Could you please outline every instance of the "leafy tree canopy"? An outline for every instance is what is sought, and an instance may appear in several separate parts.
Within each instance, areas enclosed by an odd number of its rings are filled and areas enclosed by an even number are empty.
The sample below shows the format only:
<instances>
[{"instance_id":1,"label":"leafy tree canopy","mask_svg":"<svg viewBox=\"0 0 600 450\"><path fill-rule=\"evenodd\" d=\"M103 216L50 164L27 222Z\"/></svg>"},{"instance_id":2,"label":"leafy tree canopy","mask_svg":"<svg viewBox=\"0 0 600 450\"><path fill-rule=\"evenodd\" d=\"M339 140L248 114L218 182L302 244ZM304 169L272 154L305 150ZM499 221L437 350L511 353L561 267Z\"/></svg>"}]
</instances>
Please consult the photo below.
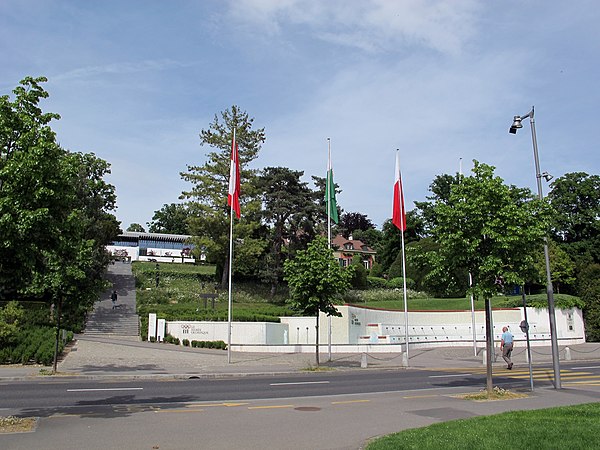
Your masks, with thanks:
<instances>
[{"instance_id":1,"label":"leafy tree canopy","mask_svg":"<svg viewBox=\"0 0 600 450\"><path fill-rule=\"evenodd\" d=\"M189 212L187 208L184 204L174 203L169 204L164 204L160 210L155 211L151 222L148 224L150 233L161 233L185 235L189 234L188 220L189 216Z\"/></svg>"},{"instance_id":2,"label":"leafy tree canopy","mask_svg":"<svg viewBox=\"0 0 600 450\"><path fill-rule=\"evenodd\" d=\"M248 168L248 164L257 157L262 144L265 140L264 128L253 129L254 119L235 105L214 118L208 128L200 132L201 145L207 145L212 149L206 156L206 161L201 165L188 165L187 171L180 174L183 179L191 183L191 189L182 193L181 198L187 200L187 205L190 216L188 222L190 234L196 236L196 248L205 250L209 261L217 265L223 287L227 285L229 234L229 209L227 202L232 138L235 130L239 154L241 186L241 201L242 217L240 221L236 221L234 233L239 245L234 253L234 258L240 258L240 264L235 264L236 270L248 273L258 267L258 259L264 250L265 244L260 236L260 200L255 186L256 178L256 171Z\"/></svg>"},{"instance_id":3,"label":"leafy tree canopy","mask_svg":"<svg viewBox=\"0 0 600 450\"><path fill-rule=\"evenodd\" d=\"M110 211L114 209L116 199L114 187L104 181L104 176L110 172L110 165L94 155L70 152L60 147L50 126L51 120L60 118L57 114L43 112L38 103L49 95L40 85L47 79L26 77L14 91L14 101L8 95L0 96L0 234L3 238L0 248L0 298L25 300L36 299L60 304L64 302L66 316L80 317L93 302L102 284L102 277L109 258L104 248L119 232L118 222Z\"/></svg>"},{"instance_id":4,"label":"leafy tree canopy","mask_svg":"<svg viewBox=\"0 0 600 450\"><path fill-rule=\"evenodd\" d=\"M546 203L535 198L529 190L505 185L502 179L494 174L494 167L474 161L473 174L452 185L450 195L446 202L440 202L435 205L436 226L433 230L433 235L440 248L435 262L437 273L446 273L453 268L464 268L472 274L475 294L488 298L496 291L499 285L508 284L522 285L526 274L533 264L536 252L540 247L547 232L550 216L550 208Z\"/></svg>"},{"instance_id":5,"label":"leafy tree canopy","mask_svg":"<svg viewBox=\"0 0 600 450\"><path fill-rule=\"evenodd\" d=\"M567 253L581 266L592 262L600 263L600 175L589 175L584 172L567 173L553 181L548 198L555 211L552 224L554 233L554 239L561 244Z\"/></svg>"},{"instance_id":6,"label":"leafy tree canopy","mask_svg":"<svg viewBox=\"0 0 600 450\"><path fill-rule=\"evenodd\" d=\"M335 259L332 251L328 246L327 239L320 236L311 241L306 250L299 251L294 259L286 261L284 265L285 278L290 288L290 297L289 302L292 307L309 315L315 315L320 311L328 315L339 316L333 302L350 288L351 271L343 269Z\"/></svg>"},{"instance_id":7,"label":"leafy tree canopy","mask_svg":"<svg viewBox=\"0 0 600 450\"><path fill-rule=\"evenodd\" d=\"M125 230L128 232L134 232L145 233L146 230L144 228L141 224L137 223L133 223L129 225L129 227Z\"/></svg>"}]
</instances>

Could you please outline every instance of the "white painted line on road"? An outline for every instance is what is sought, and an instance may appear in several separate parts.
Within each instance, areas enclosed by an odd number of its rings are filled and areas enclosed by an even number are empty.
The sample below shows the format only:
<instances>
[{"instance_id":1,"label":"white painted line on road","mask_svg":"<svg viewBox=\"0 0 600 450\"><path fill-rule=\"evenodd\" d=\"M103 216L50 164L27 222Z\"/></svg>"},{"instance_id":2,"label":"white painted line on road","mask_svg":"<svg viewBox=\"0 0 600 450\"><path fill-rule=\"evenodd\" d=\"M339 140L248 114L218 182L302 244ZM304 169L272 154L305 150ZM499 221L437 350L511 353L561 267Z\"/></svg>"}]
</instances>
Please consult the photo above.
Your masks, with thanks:
<instances>
[{"instance_id":1,"label":"white painted line on road","mask_svg":"<svg viewBox=\"0 0 600 450\"><path fill-rule=\"evenodd\" d=\"M600 366L589 366L587 367L575 367L571 368L571 370L575 370L592 369L596 369L600 368Z\"/></svg>"},{"instance_id":2,"label":"white painted line on road","mask_svg":"<svg viewBox=\"0 0 600 450\"><path fill-rule=\"evenodd\" d=\"M271 383L270 386L276 386L295 385L301 385L320 384L328 384L331 382L327 381L315 381L311 382L291 382L275 383Z\"/></svg>"},{"instance_id":3,"label":"white painted line on road","mask_svg":"<svg viewBox=\"0 0 600 450\"><path fill-rule=\"evenodd\" d=\"M67 392L87 392L106 391L122 391L139 390L143 390L143 388L141 387L134 387L130 388L93 388L71 389L67 389Z\"/></svg>"},{"instance_id":4,"label":"white painted line on road","mask_svg":"<svg viewBox=\"0 0 600 450\"><path fill-rule=\"evenodd\" d=\"M464 373L464 374L446 375L429 376L429 378L440 378L455 377L459 377L470 376L473 374L469 373Z\"/></svg>"}]
</instances>

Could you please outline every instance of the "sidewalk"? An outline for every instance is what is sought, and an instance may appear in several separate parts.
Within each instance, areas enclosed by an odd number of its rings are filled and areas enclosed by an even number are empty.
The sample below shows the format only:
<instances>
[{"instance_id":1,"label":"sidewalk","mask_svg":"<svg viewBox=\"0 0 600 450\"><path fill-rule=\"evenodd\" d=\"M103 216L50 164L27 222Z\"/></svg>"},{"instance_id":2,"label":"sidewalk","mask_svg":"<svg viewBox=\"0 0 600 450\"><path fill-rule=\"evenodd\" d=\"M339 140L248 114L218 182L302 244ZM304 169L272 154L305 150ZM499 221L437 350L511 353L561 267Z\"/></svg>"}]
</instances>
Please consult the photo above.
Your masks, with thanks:
<instances>
[{"instance_id":1,"label":"sidewalk","mask_svg":"<svg viewBox=\"0 0 600 450\"><path fill-rule=\"evenodd\" d=\"M227 351L193 348L161 343L138 342L116 337L89 337L80 334L59 365L57 377L71 376L90 379L121 378L178 378L243 376L263 374L270 375L305 371L316 368L314 353L256 353L232 352L230 364L227 360ZM439 347L430 349L409 349L409 368L425 369L442 368L477 368L484 367L482 348L475 357L473 347ZM323 345L319 366L339 370L404 369L402 354L397 353L385 354L332 354L332 359L328 361L327 347ZM0 380L47 379L50 366L0 366ZM600 360L600 343L587 343L569 347L572 361ZM535 347L532 351L533 364L548 364L552 362L551 347ZM525 348L517 348L512 356L516 367L527 365ZM505 365L497 349L497 357L494 367L495 371L502 370ZM565 362L566 350L560 348L561 363ZM360 367L366 358L367 368Z\"/></svg>"}]
</instances>

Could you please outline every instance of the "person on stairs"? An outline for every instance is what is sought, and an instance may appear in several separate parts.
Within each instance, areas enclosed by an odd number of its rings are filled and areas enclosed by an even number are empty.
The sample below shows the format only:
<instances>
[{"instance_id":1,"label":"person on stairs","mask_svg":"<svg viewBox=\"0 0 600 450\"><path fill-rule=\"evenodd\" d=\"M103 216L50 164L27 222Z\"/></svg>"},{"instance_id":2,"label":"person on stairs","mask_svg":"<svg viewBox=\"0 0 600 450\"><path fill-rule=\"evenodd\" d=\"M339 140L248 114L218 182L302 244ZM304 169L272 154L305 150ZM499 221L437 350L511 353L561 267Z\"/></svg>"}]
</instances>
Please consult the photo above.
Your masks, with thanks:
<instances>
[{"instance_id":1,"label":"person on stairs","mask_svg":"<svg viewBox=\"0 0 600 450\"><path fill-rule=\"evenodd\" d=\"M118 299L117 291L115 290L114 289L111 295L112 305L112 306L113 311L116 307L117 297Z\"/></svg>"}]
</instances>

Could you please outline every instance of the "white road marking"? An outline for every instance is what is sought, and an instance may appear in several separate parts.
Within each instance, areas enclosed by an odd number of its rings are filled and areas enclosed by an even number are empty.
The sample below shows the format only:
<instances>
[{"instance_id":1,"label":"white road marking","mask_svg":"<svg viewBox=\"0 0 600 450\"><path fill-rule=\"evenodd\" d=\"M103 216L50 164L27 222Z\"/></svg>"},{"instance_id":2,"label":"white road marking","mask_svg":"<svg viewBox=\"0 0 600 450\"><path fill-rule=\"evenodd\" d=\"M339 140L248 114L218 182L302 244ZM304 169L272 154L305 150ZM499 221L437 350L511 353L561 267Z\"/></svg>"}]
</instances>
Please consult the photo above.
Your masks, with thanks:
<instances>
[{"instance_id":1,"label":"white road marking","mask_svg":"<svg viewBox=\"0 0 600 450\"><path fill-rule=\"evenodd\" d=\"M130 388L93 388L71 389L67 389L67 392L87 392L106 391L120 391L139 390L143 390L143 388L141 387L134 387Z\"/></svg>"},{"instance_id":2,"label":"white road marking","mask_svg":"<svg viewBox=\"0 0 600 450\"><path fill-rule=\"evenodd\" d=\"M331 382L327 381L315 381L311 382L293 382L275 383L271 383L270 386L276 386L295 385L300 385L319 384L328 384Z\"/></svg>"},{"instance_id":3,"label":"white road marking","mask_svg":"<svg viewBox=\"0 0 600 450\"><path fill-rule=\"evenodd\" d=\"M429 376L429 378L438 378L455 377L461 377L473 375L470 373L464 373L464 374L446 375Z\"/></svg>"}]
</instances>

